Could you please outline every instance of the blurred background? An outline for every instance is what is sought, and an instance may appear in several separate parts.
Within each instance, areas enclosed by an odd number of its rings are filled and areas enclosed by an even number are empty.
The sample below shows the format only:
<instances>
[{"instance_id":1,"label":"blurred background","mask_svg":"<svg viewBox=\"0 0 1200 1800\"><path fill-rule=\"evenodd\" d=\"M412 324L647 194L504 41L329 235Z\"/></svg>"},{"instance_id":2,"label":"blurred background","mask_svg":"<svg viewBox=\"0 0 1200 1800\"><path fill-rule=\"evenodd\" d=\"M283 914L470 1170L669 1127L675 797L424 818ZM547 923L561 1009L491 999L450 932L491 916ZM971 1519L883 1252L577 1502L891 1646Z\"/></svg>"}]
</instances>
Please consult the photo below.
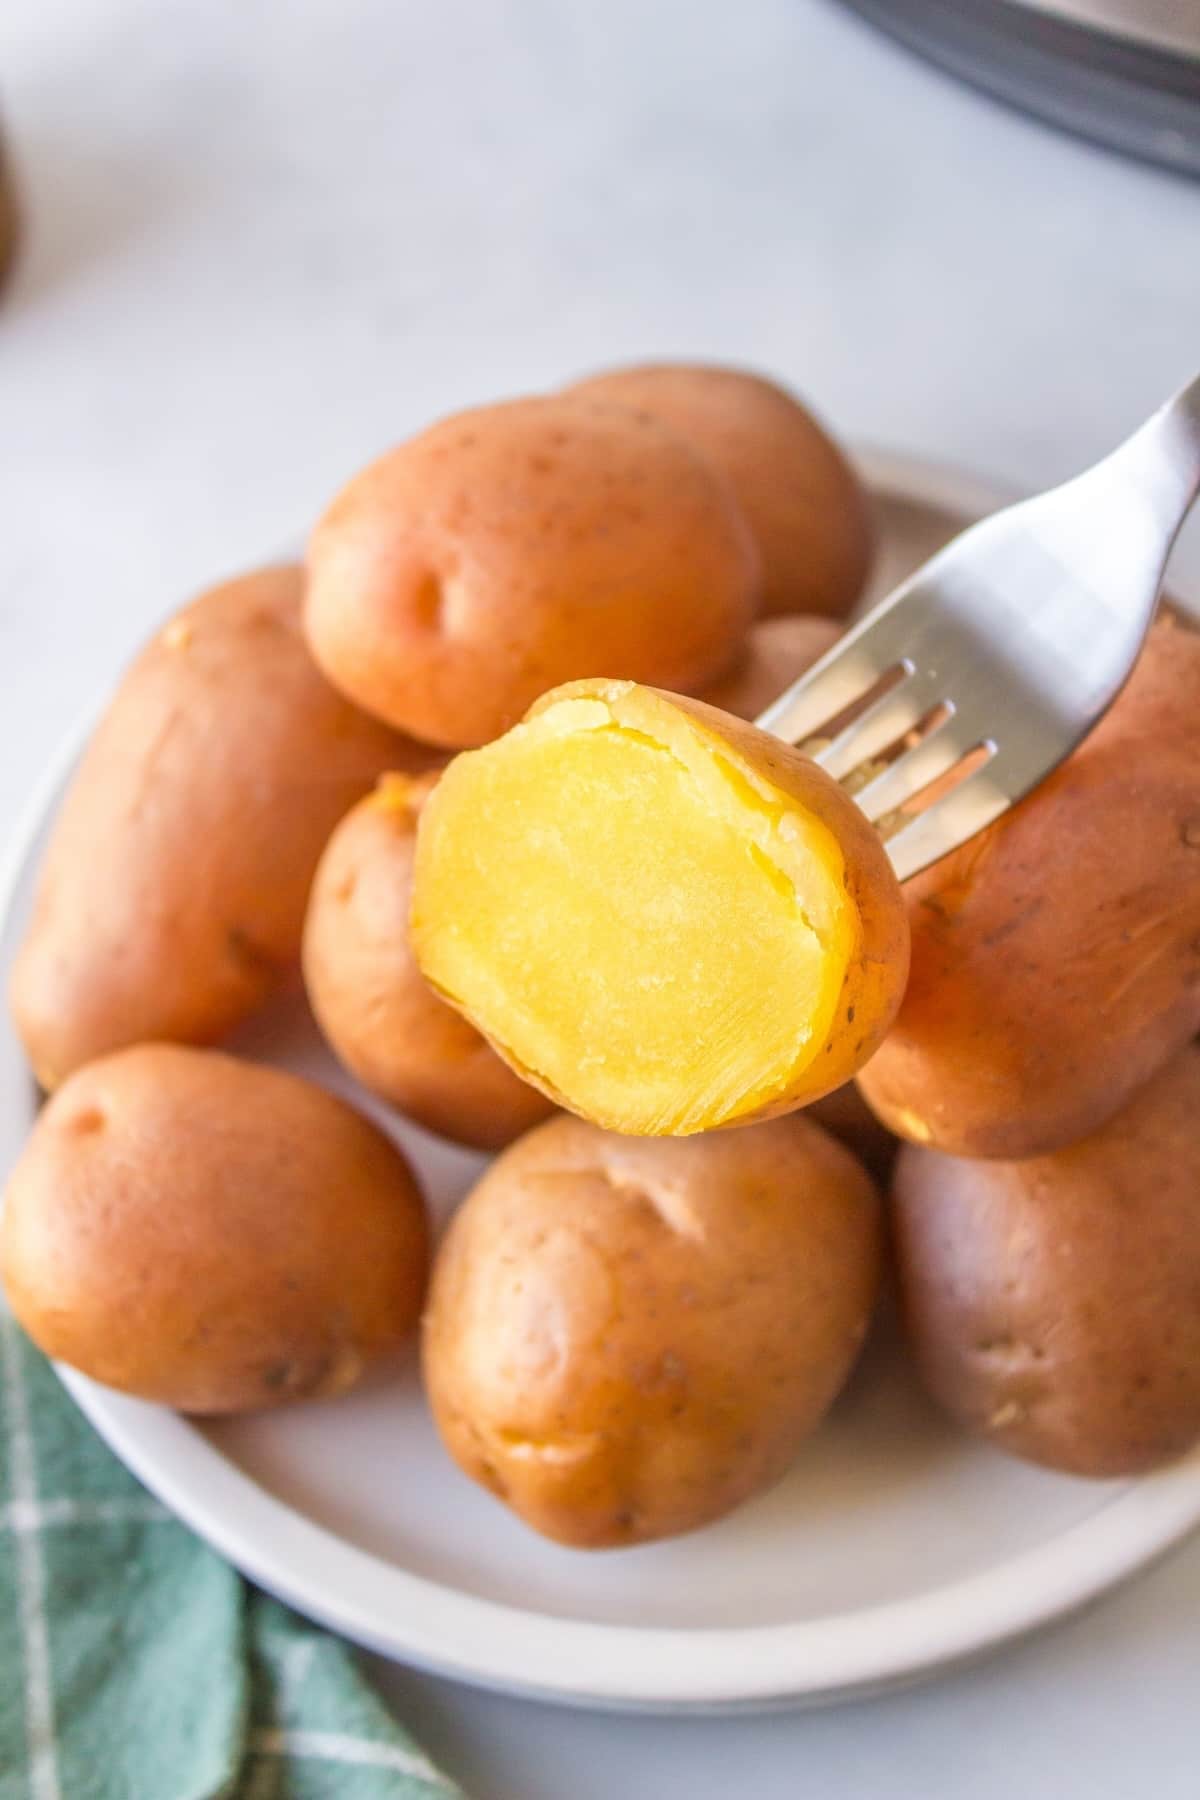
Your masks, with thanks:
<instances>
[{"instance_id":1,"label":"blurred background","mask_svg":"<svg viewBox=\"0 0 1200 1800\"><path fill-rule=\"evenodd\" d=\"M658 356L747 362L792 383L846 437L980 470L1018 487L1050 483L1096 456L1200 365L1200 184L1166 165L1187 163L1177 137L1145 145L1158 161L1129 160L995 102L897 43L936 35L945 61L996 73L1000 52L946 51L947 12L962 26L970 7L868 4L876 24L832 0L338 0L8 0L0 13L0 112L22 197L22 248L0 303L0 650L5 702L0 818L11 821L56 745L163 612L209 581L293 546L348 474L373 454L452 407L558 383L600 364ZM965 1721L1012 1701L1017 1764L1083 1720L1087 1637L1075 1628L1027 1668L1062 1674L1060 1712L1025 1713L1027 1686L952 1686ZM467 1702L418 1683L440 1750L551 1731L534 1708ZM1144 1590L1100 1628L1122 1668L1136 1642L1177 1665L1181 1649ZM922 1760L953 1763L932 1698L871 1714ZM873 1755L829 1719L808 1740L824 1771L865 1778ZM745 1726L721 1740L732 1780L749 1747L780 1748L782 1726ZM654 1759L671 1726L630 1726L630 1756ZM1171 1586L1200 1594L1195 1552ZM1173 95L1185 123L1200 100L1186 83ZM1196 5L1141 9L1194 24ZM1157 1795L1195 1792L1181 1767ZM654 1794L685 1791L682 1762ZM1089 102L1089 129L1102 129L1104 106Z\"/></svg>"},{"instance_id":2,"label":"blurred background","mask_svg":"<svg viewBox=\"0 0 1200 1800\"><path fill-rule=\"evenodd\" d=\"M1044 483L1096 453L1184 377L1195 360L1200 277L1200 186L1036 125L921 62L832 0L605 0L339 0L213 0L164 8L150 0L10 0L0 19L0 103L24 197L27 237L0 316L0 588L5 666L38 672L17 698L30 734L9 748L7 802L147 624L189 588L294 541L354 466L450 407L556 382L598 363L664 355L744 359L792 381L846 435L976 465L1014 483Z\"/></svg>"}]
</instances>

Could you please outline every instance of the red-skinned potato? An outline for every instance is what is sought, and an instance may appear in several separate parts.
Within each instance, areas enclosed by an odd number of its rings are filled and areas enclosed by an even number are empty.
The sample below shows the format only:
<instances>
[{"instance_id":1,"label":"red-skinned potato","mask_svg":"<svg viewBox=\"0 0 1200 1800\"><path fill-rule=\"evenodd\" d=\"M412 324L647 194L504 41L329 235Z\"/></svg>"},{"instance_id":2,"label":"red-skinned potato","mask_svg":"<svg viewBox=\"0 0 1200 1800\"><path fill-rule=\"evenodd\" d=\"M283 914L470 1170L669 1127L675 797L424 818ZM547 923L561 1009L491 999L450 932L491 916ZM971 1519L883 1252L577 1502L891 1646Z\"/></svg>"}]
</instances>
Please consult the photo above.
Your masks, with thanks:
<instances>
[{"instance_id":1,"label":"red-skinned potato","mask_svg":"<svg viewBox=\"0 0 1200 1800\"><path fill-rule=\"evenodd\" d=\"M645 410L678 432L728 478L740 502L763 559L765 612L821 613L844 619L861 595L872 557L874 535L867 498L848 460L821 424L782 386L750 372L729 367L667 363L618 368L578 382L567 392Z\"/></svg>"},{"instance_id":2,"label":"red-skinned potato","mask_svg":"<svg viewBox=\"0 0 1200 1800\"><path fill-rule=\"evenodd\" d=\"M563 397L514 401L455 415L398 447L352 479L319 522L310 545L306 619L310 645L331 680L362 706L425 741L453 748L483 744L512 725L542 692L564 681L602 671L692 692L714 679L733 661L760 601L760 561L737 503L725 480L663 424L627 410Z\"/></svg>"},{"instance_id":3,"label":"red-skinned potato","mask_svg":"<svg viewBox=\"0 0 1200 1800\"><path fill-rule=\"evenodd\" d=\"M353 708L320 675L307 651L300 628L302 576L294 566L261 570L208 591L176 615L145 648L127 672L72 778L46 851L31 922L11 975L11 1005L19 1034L41 1085L49 1089L89 1059L140 1040L214 1041L255 1010L281 982L296 978L309 883L332 826L385 769L426 766L433 756Z\"/></svg>"},{"instance_id":4,"label":"red-skinned potato","mask_svg":"<svg viewBox=\"0 0 1200 1800\"><path fill-rule=\"evenodd\" d=\"M99 1059L73 1075L45 1106L8 1185L0 1231L0 1271L13 1312L44 1352L123 1392L199 1414L233 1413L346 1390L377 1359L400 1344L416 1324L425 1285L429 1240L420 1191L401 1152L349 1106L308 1081L216 1052L149 1044Z\"/></svg>"},{"instance_id":5,"label":"red-skinned potato","mask_svg":"<svg viewBox=\"0 0 1200 1800\"><path fill-rule=\"evenodd\" d=\"M309 999L322 1030L340 1060L366 1086L431 1131L479 1149L497 1150L554 1110L552 1102L519 1078L463 1017L435 995L418 968L410 946L407 927L418 817L436 776L389 775L336 827L313 881L304 939L303 966Z\"/></svg>"},{"instance_id":6,"label":"red-skinned potato","mask_svg":"<svg viewBox=\"0 0 1200 1800\"><path fill-rule=\"evenodd\" d=\"M882 1255L881 1213L873 1185L853 1156L818 1128L796 1114L734 1135L651 1141L619 1138L564 1115L529 1133L495 1162L454 1218L437 1258L423 1334L423 1368L435 1420L452 1457L537 1531L579 1547L624 1546L688 1531L720 1516L777 1479L842 1387L864 1339L877 1293Z\"/></svg>"},{"instance_id":7,"label":"red-skinned potato","mask_svg":"<svg viewBox=\"0 0 1200 1800\"><path fill-rule=\"evenodd\" d=\"M1045 1154L1095 1131L1200 1030L1200 636L1166 616L1154 626L1129 684L1081 748L1013 810L973 841L904 885L913 938L911 973L904 1001L888 1038L858 1080L877 1116L901 1136L962 1156L1013 1159Z\"/></svg>"},{"instance_id":8,"label":"red-skinned potato","mask_svg":"<svg viewBox=\"0 0 1200 1800\"><path fill-rule=\"evenodd\" d=\"M1092 1136L1052 1154L1019 1162L970 1161L910 1146L901 1151L894 1187L894 1240L909 1333L928 1388L953 1417L1006 1450L1063 1471L1097 1477L1132 1476L1180 1454L1200 1440L1200 1048L1189 1047Z\"/></svg>"},{"instance_id":9,"label":"red-skinned potato","mask_svg":"<svg viewBox=\"0 0 1200 1800\"><path fill-rule=\"evenodd\" d=\"M900 1000L907 967L907 924L901 892L879 837L837 783L800 752L752 726L700 703L619 682L591 680L551 692L502 740L451 763L426 803L418 836L410 929L418 962L435 989L463 1012L515 1068L557 1102L611 1130L637 1135L681 1135L754 1122L805 1105L850 1079L881 1040Z\"/></svg>"}]
</instances>

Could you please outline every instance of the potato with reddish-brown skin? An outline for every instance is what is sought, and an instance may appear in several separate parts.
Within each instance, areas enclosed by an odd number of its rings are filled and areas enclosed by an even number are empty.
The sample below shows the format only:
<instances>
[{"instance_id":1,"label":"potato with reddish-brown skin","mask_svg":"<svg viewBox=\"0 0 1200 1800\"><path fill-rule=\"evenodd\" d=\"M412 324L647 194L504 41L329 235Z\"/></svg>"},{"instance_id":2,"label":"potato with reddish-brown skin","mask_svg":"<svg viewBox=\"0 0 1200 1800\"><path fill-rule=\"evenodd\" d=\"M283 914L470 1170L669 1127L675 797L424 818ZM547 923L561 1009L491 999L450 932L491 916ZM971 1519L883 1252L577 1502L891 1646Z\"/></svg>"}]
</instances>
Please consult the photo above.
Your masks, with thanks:
<instances>
[{"instance_id":1,"label":"potato with reddish-brown skin","mask_svg":"<svg viewBox=\"0 0 1200 1800\"><path fill-rule=\"evenodd\" d=\"M1165 618L1155 625L1127 688L1078 751L1020 804L975 840L905 884L912 935L912 967L905 999L888 1038L858 1080L879 1118L901 1135L962 1156L1020 1158L1049 1152L1096 1130L1200 1029L1200 636Z\"/></svg>"},{"instance_id":2,"label":"potato with reddish-brown skin","mask_svg":"<svg viewBox=\"0 0 1200 1800\"><path fill-rule=\"evenodd\" d=\"M567 392L642 409L677 431L730 480L763 556L764 610L771 613L806 612L845 618L862 593L872 558L874 533L866 494L848 460L819 422L783 386L743 370L714 365L654 364L615 369L575 383Z\"/></svg>"},{"instance_id":3,"label":"potato with reddish-brown skin","mask_svg":"<svg viewBox=\"0 0 1200 1800\"><path fill-rule=\"evenodd\" d=\"M584 1548L629 1545L688 1531L724 1514L780 1476L844 1383L866 1334L881 1266L881 1213L873 1184L851 1155L818 1128L795 1115L733 1135L682 1140L629 1140L563 1116L540 1127L500 1156L457 1214L437 1258L422 1342L426 1384L440 1435L461 1467L547 1537Z\"/></svg>"},{"instance_id":4,"label":"potato with reddish-brown skin","mask_svg":"<svg viewBox=\"0 0 1200 1800\"><path fill-rule=\"evenodd\" d=\"M384 777L375 792L357 804L333 833L314 878L304 936L303 961L306 988L317 1020L339 1059L368 1087L431 1131L480 1149L497 1150L550 1113L554 1103L516 1076L466 1020L435 995L419 970L410 947L407 926L417 823L422 804L437 775Z\"/></svg>"},{"instance_id":5,"label":"potato with reddish-brown skin","mask_svg":"<svg viewBox=\"0 0 1200 1800\"><path fill-rule=\"evenodd\" d=\"M94 1056L144 1040L213 1041L257 1008L281 980L296 973L309 883L332 826L386 768L428 765L433 756L355 709L322 678L307 651L300 627L302 576L294 566L261 570L213 589L179 612L142 652L123 679L71 782L45 855L31 922L12 973L11 1002L17 1029L39 1080L48 1089Z\"/></svg>"},{"instance_id":6,"label":"potato with reddish-brown skin","mask_svg":"<svg viewBox=\"0 0 1200 1800\"><path fill-rule=\"evenodd\" d=\"M714 679L734 659L759 603L760 561L738 505L724 478L656 419L575 398L517 400L455 415L403 444L353 478L319 522L310 545L307 630L314 653L332 680L357 703L425 741L453 748L483 744L510 726L543 691L566 680L601 672L693 691Z\"/></svg>"},{"instance_id":7,"label":"potato with reddish-brown skin","mask_svg":"<svg viewBox=\"0 0 1200 1800\"><path fill-rule=\"evenodd\" d=\"M908 1146L898 1160L893 1211L896 1251L909 1331L926 1384L949 1413L1005 1450L1072 1473L1102 1478L1140 1473L1185 1451L1200 1437L1200 1052L1190 1046L1095 1134L1071 1147L1022 1162L972 1162Z\"/></svg>"},{"instance_id":8,"label":"potato with reddish-brown skin","mask_svg":"<svg viewBox=\"0 0 1200 1800\"><path fill-rule=\"evenodd\" d=\"M345 1390L379 1357L400 1343L417 1322L427 1273L428 1236L421 1194L401 1152L350 1107L312 1083L215 1052L150 1044L99 1059L73 1075L47 1104L9 1182L0 1231L0 1273L14 1313L44 1352L121 1391L199 1414L232 1413Z\"/></svg>"},{"instance_id":9,"label":"potato with reddish-brown skin","mask_svg":"<svg viewBox=\"0 0 1200 1800\"><path fill-rule=\"evenodd\" d=\"M842 629L837 622L817 615L785 614L758 621L748 633L741 656L730 671L701 695L706 703L748 721L753 721L838 641Z\"/></svg>"},{"instance_id":10,"label":"potato with reddish-brown skin","mask_svg":"<svg viewBox=\"0 0 1200 1800\"><path fill-rule=\"evenodd\" d=\"M836 782L793 746L703 703L620 682L593 679L551 691L507 736L450 764L425 806L418 838L411 915L414 950L425 977L484 1034L510 1064L557 1102L608 1129L634 1135L684 1135L759 1121L806 1105L852 1078L883 1039L904 991L909 930L902 894L879 835Z\"/></svg>"}]
</instances>

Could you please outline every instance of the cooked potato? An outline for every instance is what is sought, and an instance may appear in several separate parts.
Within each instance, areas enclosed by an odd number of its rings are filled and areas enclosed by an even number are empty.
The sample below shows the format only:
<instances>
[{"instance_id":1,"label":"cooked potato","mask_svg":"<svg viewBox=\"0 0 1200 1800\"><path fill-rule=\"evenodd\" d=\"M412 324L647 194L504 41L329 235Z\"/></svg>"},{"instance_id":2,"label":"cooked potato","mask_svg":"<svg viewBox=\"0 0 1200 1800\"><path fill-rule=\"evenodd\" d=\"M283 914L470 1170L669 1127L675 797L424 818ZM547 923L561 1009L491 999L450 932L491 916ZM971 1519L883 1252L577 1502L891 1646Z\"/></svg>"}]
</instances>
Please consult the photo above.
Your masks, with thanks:
<instances>
[{"instance_id":1,"label":"cooked potato","mask_svg":"<svg viewBox=\"0 0 1200 1800\"><path fill-rule=\"evenodd\" d=\"M866 495L845 456L815 418L784 387L743 370L710 365L658 364L617 369L578 382L567 392L644 410L678 432L730 480L761 551L764 574L764 609L770 613L805 612L845 617L862 593L873 551L873 531Z\"/></svg>"},{"instance_id":2,"label":"cooked potato","mask_svg":"<svg viewBox=\"0 0 1200 1800\"><path fill-rule=\"evenodd\" d=\"M451 747L480 745L503 731L547 688L576 677L600 674L644 680L692 691L712 680L734 659L759 602L760 564L747 527L727 483L682 441L651 418L577 399L527 399L459 414L400 446L352 480L319 523L310 547L307 628L315 655L336 685L364 707L425 741Z\"/></svg>"},{"instance_id":3,"label":"cooked potato","mask_svg":"<svg viewBox=\"0 0 1200 1800\"><path fill-rule=\"evenodd\" d=\"M880 1209L870 1179L846 1150L800 1116L779 1120L731 1137L629 1141L564 1116L539 1127L498 1158L456 1216L437 1258L424 1330L424 1373L436 1421L449 1451L468 1474L504 1499L528 1524L553 1539L583 1547L627 1545L688 1531L720 1516L779 1477L841 1388L865 1337L882 1262Z\"/></svg>"},{"instance_id":4,"label":"cooked potato","mask_svg":"<svg viewBox=\"0 0 1200 1800\"><path fill-rule=\"evenodd\" d=\"M905 885L912 930L912 971L905 999L889 1037L859 1080L870 1105L890 1128L910 1139L963 1156L1021 1158L1052 1151L1097 1129L1200 1029L1200 636L1166 619L1155 625L1129 685L1082 747L1022 803L976 839Z\"/></svg>"},{"instance_id":5,"label":"cooked potato","mask_svg":"<svg viewBox=\"0 0 1200 1800\"><path fill-rule=\"evenodd\" d=\"M232 1413L344 1390L380 1355L398 1345L417 1322L427 1272L427 1230L420 1192L401 1152L353 1110L310 1082L210 1051L152 1044L102 1058L72 1076L45 1107L9 1183L0 1233L0 1270L12 1310L45 1353L116 1389L198 1414Z\"/></svg>"},{"instance_id":6,"label":"cooked potato","mask_svg":"<svg viewBox=\"0 0 1200 1800\"><path fill-rule=\"evenodd\" d=\"M924 1378L933 1394L956 1418L1000 1447L1054 1468L1102 1478L1134 1474L1174 1457L1200 1440L1200 1052L1189 1048L1095 1134L1070 1148L1022 1162L972 1162L908 1146L900 1153L895 1190L895 1236L908 1326Z\"/></svg>"},{"instance_id":7,"label":"cooked potato","mask_svg":"<svg viewBox=\"0 0 1200 1800\"><path fill-rule=\"evenodd\" d=\"M300 628L301 574L295 567L260 571L208 592L180 612L134 662L93 737L63 803L41 874L33 917L12 974L11 1002L18 1031L40 1083L51 1089L77 1066L112 1049L148 1040L213 1041L257 1008L282 978L296 973L309 883L332 826L386 768L428 764L431 755L354 709L321 678L306 650Z\"/></svg>"},{"instance_id":8,"label":"cooked potato","mask_svg":"<svg viewBox=\"0 0 1200 1800\"><path fill-rule=\"evenodd\" d=\"M805 1104L848 1080L882 1039L902 993L908 960L904 902L879 838L837 784L799 752L729 715L628 683L592 681L554 691L500 742L454 760L427 802L418 838L411 925L418 962L436 989L467 1015L517 1070L567 1107L611 1129L639 1135L682 1135L767 1117Z\"/></svg>"},{"instance_id":9,"label":"cooked potato","mask_svg":"<svg viewBox=\"0 0 1200 1800\"><path fill-rule=\"evenodd\" d=\"M306 986L315 1015L337 1056L363 1083L431 1131L481 1149L498 1149L552 1111L552 1102L513 1073L466 1020L434 994L415 963L407 931L417 819L435 776L390 775L350 812L331 837L314 880L305 931L303 957Z\"/></svg>"},{"instance_id":10,"label":"cooked potato","mask_svg":"<svg viewBox=\"0 0 1200 1800\"><path fill-rule=\"evenodd\" d=\"M740 659L727 674L703 693L704 702L745 720L753 721L838 641L842 629L835 621L815 615L789 614L760 620L750 630Z\"/></svg>"}]
</instances>

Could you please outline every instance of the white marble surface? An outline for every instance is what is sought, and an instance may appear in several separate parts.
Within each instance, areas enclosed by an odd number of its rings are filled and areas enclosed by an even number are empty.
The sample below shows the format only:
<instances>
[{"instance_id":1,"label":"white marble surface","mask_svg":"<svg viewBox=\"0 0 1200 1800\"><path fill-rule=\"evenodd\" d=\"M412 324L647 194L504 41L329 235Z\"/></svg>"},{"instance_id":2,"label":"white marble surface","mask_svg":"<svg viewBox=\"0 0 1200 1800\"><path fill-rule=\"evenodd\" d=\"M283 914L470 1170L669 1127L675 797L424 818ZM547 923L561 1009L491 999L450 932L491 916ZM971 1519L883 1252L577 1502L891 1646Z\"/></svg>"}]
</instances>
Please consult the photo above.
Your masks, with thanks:
<instances>
[{"instance_id":1,"label":"white marble surface","mask_svg":"<svg viewBox=\"0 0 1200 1800\"><path fill-rule=\"evenodd\" d=\"M0 818L11 819L58 738L163 610L191 588L288 543L356 463L441 410L638 353L750 358L791 378L852 435L973 463L1010 480L1047 481L1095 454L1200 362L1200 188L1056 137L927 71L824 0L203 0L9 0L0 12L0 98L20 159L31 219L26 256L0 313ZM389 1679L409 1718L480 1800L672 1800L675 1795L958 1797L1191 1800L1199 1787L1200 1543L1079 1621L932 1688L827 1714L726 1722L628 1720L548 1711L404 1674Z\"/></svg>"}]
</instances>

